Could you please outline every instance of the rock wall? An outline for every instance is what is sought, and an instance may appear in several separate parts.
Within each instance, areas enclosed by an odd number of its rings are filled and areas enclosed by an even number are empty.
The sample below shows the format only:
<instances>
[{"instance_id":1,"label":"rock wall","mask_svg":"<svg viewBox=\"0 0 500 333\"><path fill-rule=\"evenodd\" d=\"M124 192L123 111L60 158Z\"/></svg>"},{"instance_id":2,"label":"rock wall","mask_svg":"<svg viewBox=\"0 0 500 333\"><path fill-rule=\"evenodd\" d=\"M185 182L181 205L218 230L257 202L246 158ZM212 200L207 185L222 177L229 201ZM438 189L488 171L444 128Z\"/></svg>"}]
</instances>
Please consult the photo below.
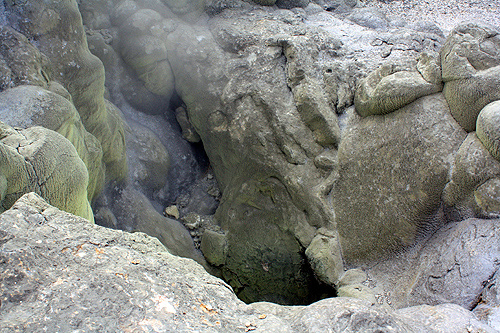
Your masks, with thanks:
<instances>
[{"instance_id":1,"label":"rock wall","mask_svg":"<svg viewBox=\"0 0 500 333\"><path fill-rule=\"evenodd\" d=\"M490 248L497 238L491 221L500 213L498 182L498 63L498 29L475 23L459 25L447 36L433 23L409 24L389 19L379 11L354 1L272 1L267 3L233 0L202 1L116 0L22 2L11 0L5 2L6 19L2 28L0 116L6 133L20 139L16 142L1 134L0 190L3 210L8 208L24 193L34 191L59 208L92 219L90 201L99 224L132 232L145 232L159 239L172 254L193 258L229 283L237 295L246 302L271 301L286 304L306 303L334 294L364 299L363 304L401 307L452 302L474 310L479 295L491 298L485 287L496 272L497 253ZM41 125L49 140L73 147L78 155L55 150L34 156L19 154L23 144L18 132L39 131ZM290 330L313 330L323 319L311 323L297 317L290 322ZM391 274L398 270L403 277L420 277L410 286ZM469 230L480 227L494 235L479 238ZM54 170L53 165L64 164L83 172ZM322 304L359 304L355 301L329 300ZM448 258L440 242L456 248ZM454 270L467 271L471 278L446 273ZM433 311L423 306L403 313ZM482 265L474 265L467 257L472 253ZM452 258L462 258L452 268ZM457 239L468 246L454 246ZM451 295L458 287L461 297ZM450 310L446 305L435 312ZM369 309L361 318L372 315Z\"/></svg>"}]
</instances>

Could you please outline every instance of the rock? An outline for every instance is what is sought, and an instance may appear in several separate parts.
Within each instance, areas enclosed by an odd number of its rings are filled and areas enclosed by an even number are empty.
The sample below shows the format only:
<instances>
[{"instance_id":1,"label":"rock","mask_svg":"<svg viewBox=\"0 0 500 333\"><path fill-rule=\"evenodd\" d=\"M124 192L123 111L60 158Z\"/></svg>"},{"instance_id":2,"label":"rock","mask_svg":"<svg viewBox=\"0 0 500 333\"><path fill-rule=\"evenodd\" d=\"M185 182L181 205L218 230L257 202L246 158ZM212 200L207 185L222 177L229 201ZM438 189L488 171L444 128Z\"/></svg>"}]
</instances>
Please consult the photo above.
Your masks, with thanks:
<instances>
[{"instance_id":1,"label":"rock","mask_svg":"<svg viewBox=\"0 0 500 333\"><path fill-rule=\"evenodd\" d=\"M0 94L0 120L14 127L26 128L33 126L42 126L46 128L57 132L67 138L77 150L78 154L85 164L89 175L89 182L87 190L90 202L101 192L104 185L104 174L105 170L102 161L102 149L100 143L96 138L86 131L74 106L69 100L57 94L36 86L22 85L6 90Z\"/></svg>"},{"instance_id":2,"label":"rock","mask_svg":"<svg viewBox=\"0 0 500 333\"><path fill-rule=\"evenodd\" d=\"M291 9L296 7L300 7L302 8L307 7L308 4L309 6L310 0L277 0L276 2L276 6L277 6L280 8L287 9Z\"/></svg>"},{"instance_id":3,"label":"rock","mask_svg":"<svg viewBox=\"0 0 500 333\"><path fill-rule=\"evenodd\" d=\"M170 21L164 20L162 16L156 11L149 9L142 9L131 15L120 27L120 53L124 61L133 68L140 80L144 82L145 87L152 93L163 97L167 100L171 99L174 89L173 74L167 58L167 53L165 44L161 36L173 31L174 27Z\"/></svg>"},{"instance_id":4,"label":"rock","mask_svg":"<svg viewBox=\"0 0 500 333\"><path fill-rule=\"evenodd\" d=\"M330 128L314 107L309 114L319 118L308 127L304 122L288 85L282 79L288 73L282 47L275 43L269 47L264 44L270 37L262 34L251 15L228 9L221 14L230 16L230 20L214 19L209 31L202 26L181 26L168 37L169 60L174 70L177 92L185 103L190 122L202 140L222 193L221 203L215 217L227 236L228 254L226 264L222 269L226 279L232 283L237 293L249 301L256 301L262 296L269 300L301 302L311 285L317 284L312 275L306 268L303 254L311 239L303 230L314 228L309 223L327 224L331 221L330 210L315 187L323 183L328 171L318 170L314 164L313 158L324 150L316 140L329 145L333 142ZM295 29L294 25L283 22L279 20L267 19L266 32ZM294 14L286 12L282 19L298 21ZM283 279L294 281L293 287L280 284ZM298 53L300 59L315 55L316 50L312 48L311 55ZM323 94L319 94L324 104L329 105ZM316 198L313 205L307 192ZM313 132L316 128L319 135L315 138ZM332 119L336 117L329 106ZM242 52L237 58L235 52Z\"/></svg>"},{"instance_id":5,"label":"rock","mask_svg":"<svg viewBox=\"0 0 500 333\"><path fill-rule=\"evenodd\" d=\"M130 126L126 131L127 155L131 161L129 164L130 173L129 178L131 182L141 187L143 192L151 196L154 192L163 188L167 182L170 165L170 159L168 151L157 136L149 129L136 123L129 122Z\"/></svg>"},{"instance_id":6,"label":"rock","mask_svg":"<svg viewBox=\"0 0 500 333\"><path fill-rule=\"evenodd\" d=\"M143 232L157 238L172 254L187 258L191 258L205 265L203 257L195 247L192 239L189 233L180 222L166 217L156 211L149 199L140 191L128 185L115 194L112 209L116 218L119 222L119 228L123 230Z\"/></svg>"},{"instance_id":7,"label":"rock","mask_svg":"<svg viewBox=\"0 0 500 333\"><path fill-rule=\"evenodd\" d=\"M437 59L425 53L421 53L417 60L417 67L413 70L404 69L405 66L398 66L394 64L381 66L367 77L361 81L360 86L357 90L354 101L357 112L362 116L378 115L390 113L407 105L421 97L440 92L442 88L440 69Z\"/></svg>"},{"instance_id":8,"label":"rock","mask_svg":"<svg viewBox=\"0 0 500 333\"><path fill-rule=\"evenodd\" d=\"M407 318L420 323L425 323L425 331L439 332L448 333L463 332L467 331L472 332L495 332L495 329L479 321L475 315L471 312L454 304L441 304L443 305L434 306L424 305L406 308L396 311L396 314L403 320Z\"/></svg>"},{"instance_id":9,"label":"rock","mask_svg":"<svg viewBox=\"0 0 500 333\"><path fill-rule=\"evenodd\" d=\"M476 133L479 139L492 155L495 158L500 161L500 127L499 123L500 119L500 100L488 104L481 110L477 118Z\"/></svg>"},{"instance_id":10,"label":"rock","mask_svg":"<svg viewBox=\"0 0 500 333\"><path fill-rule=\"evenodd\" d=\"M338 285L340 287L351 284L360 284L368 280L368 276L367 275L363 270L359 269L349 269L342 275Z\"/></svg>"},{"instance_id":11,"label":"rock","mask_svg":"<svg viewBox=\"0 0 500 333\"><path fill-rule=\"evenodd\" d=\"M443 200L445 204L452 208L448 213L448 219L457 221L466 218L480 215L481 209L478 205L481 201L480 196L476 198L476 191L479 186L489 180L500 176L500 163L493 157L479 140L474 132L469 134L461 145L454 159L454 167L451 174L451 181L447 183L443 193ZM487 200L484 204L480 204L484 210Z\"/></svg>"},{"instance_id":12,"label":"rock","mask_svg":"<svg viewBox=\"0 0 500 333\"><path fill-rule=\"evenodd\" d=\"M394 311L371 305L365 301L347 298L331 298L306 306L283 306L263 302L247 305L237 299L230 287L220 279L210 275L192 260L172 256L159 241L142 233L127 233L90 224L85 220L52 207L35 194L30 193L18 200L10 210L0 215L0 268L3 272L0 281L1 310L0 325L4 330L88 331L107 330L201 331L228 332L259 330L266 332L366 332L378 330L401 332L444 332L473 331L492 332L491 328L477 321L472 313L456 305L422 306Z\"/></svg>"},{"instance_id":13,"label":"rock","mask_svg":"<svg viewBox=\"0 0 500 333\"><path fill-rule=\"evenodd\" d=\"M311 242L311 243L305 252L309 262L318 279L328 285L333 286L337 285L344 272L341 251L338 237L322 234L320 229L318 234Z\"/></svg>"},{"instance_id":14,"label":"rock","mask_svg":"<svg viewBox=\"0 0 500 333\"><path fill-rule=\"evenodd\" d=\"M473 312L479 319L495 329L500 331L500 303L498 287L498 278L499 274L498 270L493 277L487 281L484 289L479 298L479 302L473 310Z\"/></svg>"},{"instance_id":15,"label":"rock","mask_svg":"<svg viewBox=\"0 0 500 333\"><path fill-rule=\"evenodd\" d=\"M200 137L194 128L189 121L189 119L186 111L184 107L179 107L175 110L176 118L176 119L180 126L182 130L182 134L185 139L190 142L196 143L201 141Z\"/></svg>"},{"instance_id":16,"label":"rock","mask_svg":"<svg viewBox=\"0 0 500 333\"><path fill-rule=\"evenodd\" d=\"M215 266L219 266L225 264L227 255L227 239L226 235L220 232L216 232L211 230L205 230L202 236L201 241L201 250L203 254L209 263Z\"/></svg>"},{"instance_id":17,"label":"rock","mask_svg":"<svg viewBox=\"0 0 500 333\"><path fill-rule=\"evenodd\" d=\"M445 83L443 91L453 116L465 130L470 131L476 130L476 121L479 113L487 104L500 99L500 51L500 43L499 32L492 27L470 23L457 26L449 35L441 51L442 75Z\"/></svg>"},{"instance_id":18,"label":"rock","mask_svg":"<svg viewBox=\"0 0 500 333\"><path fill-rule=\"evenodd\" d=\"M36 85L44 88L48 87L50 79L49 79L51 71L48 58L35 47L29 41L24 35L7 26L2 26L0 29L0 39L1 43L0 50L0 67L1 73L0 86L0 90L4 90L10 88L20 85Z\"/></svg>"},{"instance_id":19,"label":"rock","mask_svg":"<svg viewBox=\"0 0 500 333\"><path fill-rule=\"evenodd\" d=\"M173 205L172 206L166 207L164 211L165 215L171 216L175 218L175 219L179 219L180 215L177 206Z\"/></svg>"},{"instance_id":20,"label":"rock","mask_svg":"<svg viewBox=\"0 0 500 333\"><path fill-rule=\"evenodd\" d=\"M1 195L2 199L0 210L3 211L10 208L14 202L24 194L30 192L37 192L53 205L65 211L76 214L93 222L94 218L87 196L88 174L87 169L71 142L56 132L37 126L16 130L0 122L0 153L1 158L0 169L0 180L2 187Z\"/></svg>"},{"instance_id":21,"label":"rock","mask_svg":"<svg viewBox=\"0 0 500 333\"><path fill-rule=\"evenodd\" d=\"M377 29L384 30L389 27L389 23L387 19L384 14L380 11L374 8L370 8L357 8L353 10L353 12L346 18L361 26L373 29Z\"/></svg>"},{"instance_id":22,"label":"rock","mask_svg":"<svg viewBox=\"0 0 500 333\"><path fill-rule=\"evenodd\" d=\"M10 24L16 26L20 32L37 45L38 49L48 57L53 67L53 80L60 82L71 94L75 106L86 129L99 140L103 149L103 160L106 165L106 179L122 180L127 172L123 129L122 120L116 110L106 103L104 97L104 68L100 60L91 54L88 47L80 13L76 2L71 0L65 0L57 2L36 2L32 1L20 3L14 1L6 4L5 9L10 15Z\"/></svg>"},{"instance_id":23,"label":"rock","mask_svg":"<svg viewBox=\"0 0 500 333\"><path fill-rule=\"evenodd\" d=\"M498 270L498 260L500 252L495 244L500 231L498 227L499 219L468 219L460 222L450 223L441 228L426 241L410 250L378 263L365 270L369 276L371 284L382 290L388 304L397 309L417 305L435 305L447 303L453 303L471 310L477 306L481 294L491 278Z\"/></svg>"},{"instance_id":24,"label":"rock","mask_svg":"<svg viewBox=\"0 0 500 333\"><path fill-rule=\"evenodd\" d=\"M494 178L490 179L478 187L474 192L474 197L477 205L480 209L478 216L491 217L500 217L500 178Z\"/></svg>"},{"instance_id":25,"label":"rock","mask_svg":"<svg viewBox=\"0 0 500 333\"><path fill-rule=\"evenodd\" d=\"M360 119L353 116L348 130L344 133L339 149L339 177L333 189L333 205L344 259L349 266L359 262L375 260L413 245L421 236L430 235L443 221L434 216L440 206L441 193L446 183L453 158L466 134L451 117L446 102L441 94L424 97L389 115L368 117ZM426 156L434 156L431 160Z\"/></svg>"}]
</instances>

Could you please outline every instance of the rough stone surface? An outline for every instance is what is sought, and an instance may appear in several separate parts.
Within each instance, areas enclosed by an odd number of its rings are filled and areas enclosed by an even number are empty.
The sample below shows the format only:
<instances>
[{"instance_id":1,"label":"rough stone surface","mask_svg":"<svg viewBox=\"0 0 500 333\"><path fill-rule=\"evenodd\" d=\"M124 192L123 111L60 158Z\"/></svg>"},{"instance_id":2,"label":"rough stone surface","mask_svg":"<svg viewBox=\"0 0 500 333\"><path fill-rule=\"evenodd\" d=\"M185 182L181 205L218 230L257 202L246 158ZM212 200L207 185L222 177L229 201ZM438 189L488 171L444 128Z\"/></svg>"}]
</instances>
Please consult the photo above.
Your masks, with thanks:
<instances>
[{"instance_id":1,"label":"rough stone surface","mask_svg":"<svg viewBox=\"0 0 500 333\"><path fill-rule=\"evenodd\" d=\"M109 331L201 332L243 332L248 331L277 332L410 332L423 331L430 332L493 331L487 326L479 322L471 312L454 305L416 307L397 311L374 306L364 301L346 298L326 299L308 306L283 306L267 303L245 304L237 299L229 285L205 272L202 267L193 261L171 255L159 241L142 233L129 233L103 228L52 207L35 194L31 193L24 196L8 211L0 215L0 267L2 271L0 278L0 332L66 331L79 330L90 332Z\"/></svg>"},{"instance_id":2,"label":"rough stone surface","mask_svg":"<svg viewBox=\"0 0 500 333\"><path fill-rule=\"evenodd\" d=\"M496 159L500 161L500 100L488 104L483 108L479 114L476 125L476 134L483 144L488 150Z\"/></svg>"},{"instance_id":3,"label":"rough stone surface","mask_svg":"<svg viewBox=\"0 0 500 333\"><path fill-rule=\"evenodd\" d=\"M103 149L103 160L107 167L107 178L112 179L123 179L126 174L126 162L123 127L122 121L115 109L111 108L104 100L104 68L101 61L90 53L87 42L81 16L76 1L72 0L42 2L10 0L6 2L5 9L10 13L9 22L12 26L16 26L21 33L35 42L39 50L45 54L51 62L53 69L53 80L60 82L70 93L74 104L79 113L85 128L99 140Z\"/></svg>"},{"instance_id":4,"label":"rough stone surface","mask_svg":"<svg viewBox=\"0 0 500 333\"><path fill-rule=\"evenodd\" d=\"M0 121L0 178L2 185L0 210L3 211L10 208L12 204L24 194L30 192L36 192L56 207L83 217L93 222L94 218L87 196L88 174L87 169L71 142L58 133L39 126L16 130Z\"/></svg>"},{"instance_id":5,"label":"rough stone surface","mask_svg":"<svg viewBox=\"0 0 500 333\"><path fill-rule=\"evenodd\" d=\"M500 36L498 30L493 27L471 23L458 25L450 34L441 51L442 75L445 83L443 92L454 117L464 129L470 132L476 130L476 122L479 112L489 103L500 99Z\"/></svg>"},{"instance_id":6,"label":"rough stone surface","mask_svg":"<svg viewBox=\"0 0 500 333\"><path fill-rule=\"evenodd\" d=\"M380 296L394 308L402 308L421 304L434 305L449 303L454 303L472 311L480 302L480 295L498 269L500 252L497 244L499 232L499 219L468 219L463 221L448 224L436 232L430 239L414 248L385 261L381 262L366 270L373 285L383 290Z\"/></svg>"},{"instance_id":7,"label":"rough stone surface","mask_svg":"<svg viewBox=\"0 0 500 333\"><path fill-rule=\"evenodd\" d=\"M445 204L452 208L447 211L448 219L458 221L464 218L480 215L481 208L479 207L475 196L475 192L478 187L490 179L494 179L500 175L500 163L493 157L479 140L475 133L469 133L457 152L454 159L454 166L451 173L451 179L443 190L443 200Z\"/></svg>"},{"instance_id":8,"label":"rough stone surface","mask_svg":"<svg viewBox=\"0 0 500 333\"><path fill-rule=\"evenodd\" d=\"M451 117L446 102L441 94L435 94L420 99L396 112L383 116L375 116L359 119L354 114L352 122L344 134L339 149L339 177L334 186L333 204L344 258L349 264L353 264L382 257L412 245L421 237L429 234L443 223L435 214L439 209L441 193L446 183L454 154L465 137L465 133Z\"/></svg>"},{"instance_id":9,"label":"rough stone surface","mask_svg":"<svg viewBox=\"0 0 500 333\"><path fill-rule=\"evenodd\" d=\"M100 144L94 136L87 132L82 123L79 115L72 103L67 99L58 94L37 86L25 85L21 85L14 88L8 89L0 94L0 120L8 125L25 129L34 126L41 126L59 133L69 140L77 150L78 154L85 164L89 175L88 195L90 202L101 192L104 184L104 166L102 162L102 149Z\"/></svg>"}]
</instances>

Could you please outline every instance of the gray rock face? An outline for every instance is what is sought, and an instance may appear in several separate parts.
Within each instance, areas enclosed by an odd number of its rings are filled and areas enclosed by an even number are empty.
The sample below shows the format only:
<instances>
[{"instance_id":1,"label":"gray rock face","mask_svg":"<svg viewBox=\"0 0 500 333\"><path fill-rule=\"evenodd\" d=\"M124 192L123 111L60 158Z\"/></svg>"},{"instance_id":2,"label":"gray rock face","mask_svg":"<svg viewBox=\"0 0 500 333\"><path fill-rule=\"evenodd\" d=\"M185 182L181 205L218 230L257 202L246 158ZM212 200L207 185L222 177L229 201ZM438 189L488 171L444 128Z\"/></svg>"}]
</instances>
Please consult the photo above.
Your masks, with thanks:
<instances>
[{"instance_id":1,"label":"gray rock face","mask_svg":"<svg viewBox=\"0 0 500 333\"><path fill-rule=\"evenodd\" d=\"M159 241L142 233L127 233L100 227L50 206L37 195L31 193L24 196L8 211L0 215L0 311L0 332L21 331L27 332L80 330L90 332L108 331L205 332L232 332L256 330L266 332L394 332L458 332L468 330L486 332L493 331L487 326L479 322L471 312L454 305L417 307L395 311L374 306L364 301L346 298L332 298L307 306L282 306L266 303L247 305L236 298L230 286L205 272L201 266L189 259L184 259L171 255Z\"/></svg>"},{"instance_id":2,"label":"gray rock face","mask_svg":"<svg viewBox=\"0 0 500 333\"><path fill-rule=\"evenodd\" d=\"M333 204L343 252L344 260L351 264L382 257L411 245L420 237L430 233L443 222L433 215L439 210L441 193L446 183L454 154L465 137L465 133L451 117L442 93L422 98L396 112L383 116L373 116L360 119L354 115L348 129L344 133L339 149L339 177L334 186Z\"/></svg>"},{"instance_id":3,"label":"gray rock face","mask_svg":"<svg viewBox=\"0 0 500 333\"><path fill-rule=\"evenodd\" d=\"M443 91L455 119L468 131L474 131L476 127L476 119L482 108L491 102L500 99L500 38L499 32L492 27L471 23L458 26L452 31L441 51L443 81L445 82Z\"/></svg>"},{"instance_id":4,"label":"gray rock face","mask_svg":"<svg viewBox=\"0 0 500 333\"><path fill-rule=\"evenodd\" d=\"M472 310L480 303L480 296L498 269L498 260L500 253L496 245L499 234L498 219L487 220L475 219L469 219L460 222L448 224L435 233L428 241L406 252L396 256L386 261L375 265L367 270L373 284L384 290L382 295L394 308L400 308L423 304L434 305L446 303L453 303Z\"/></svg>"}]
</instances>

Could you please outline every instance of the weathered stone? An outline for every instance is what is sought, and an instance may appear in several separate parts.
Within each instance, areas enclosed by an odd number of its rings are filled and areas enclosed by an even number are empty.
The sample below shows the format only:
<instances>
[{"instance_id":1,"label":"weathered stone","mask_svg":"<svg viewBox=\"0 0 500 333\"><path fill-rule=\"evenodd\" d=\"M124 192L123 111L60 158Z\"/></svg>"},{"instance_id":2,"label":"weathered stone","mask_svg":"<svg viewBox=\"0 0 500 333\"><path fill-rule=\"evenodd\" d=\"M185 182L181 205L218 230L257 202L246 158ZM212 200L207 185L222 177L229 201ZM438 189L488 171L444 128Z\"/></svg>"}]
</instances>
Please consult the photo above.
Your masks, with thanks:
<instances>
[{"instance_id":1,"label":"weathered stone","mask_svg":"<svg viewBox=\"0 0 500 333\"><path fill-rule=\"evenodd\" d=\"M500 178L492 178L487 181L478 187L474 192L474 196L476 203L480 210L479 213L480 216L491 217L500 217Z\"/></svg>"},{"instance_id":2,"label":"weathered stone","mask_svg":"<svg viewBox=\"0 0 500 333\"><path fill-rule=\"evenodd\" d=\"M5 10L9 12L9 23L17 27L21 33L36 44L39 50L49 58L53 67L53 80L60 82L71 94L75 106L86 129L99 140L103 149L103 160L107 168L106 175L107 179L123 180L127 172L122 120L116 112L104 100L104 68L100 60L91 54L88 48L84 29L76 1L72 0L41 2L32 1L26 2L20 2L16 0L10 0L6 2Z\"/></svg>"},{"instance_id":3,"label":"weathered stone","mask_svg":"<svg viewBox=\"0 0 500 333\"><path fill-rule=\"evenodd\" d=\"M446 102L441 94L424 97L401 109L388 115L354 119L344 136L339 149L339 179L335 182L333 202L344 258L350 264L361 261L379 258L414 244L418 238L429 233L437 228L441 222L433 219L433 214L439 209L441 193L445 185L454 155L465 136L465 132L451 118Z\"/></svg>"},{"instance_id":4,"label":"weathered stone","mask_svg":"<svg viewBox=\"0 0 500 333\"><path fill-rule=\"evenodd\" d=\"M472 309L476 307L480 296L491 277L498 271L500 252L497 242L500 232L498 219L468 219L460 222L449 223L437 231L431 238L412 249L377 264L369 269L365 269L370 278L371 284L382 290L388 304L395 308L401 308L423 304L432 305L451 303L459 305L467 309Z\"/></svg>"},{"instance_id":5,"label":"weathered stone","mask_svg":"<svg viewBox=\"0 0 500 333\"><path fill-rule=\"evenodd\" d=\"M500 161L500 100L488 104L481 110L478 116L476 126L476 133L479 139L492 155L495 158Z\"/></svg>"},{"instance_id":6,"label":"weathered stone","mask_svg":"<svg viewBox=\"0 0 500 333\"><path fill-rule=\"evenodd\" d=\"M480 111L488 104L500 98L500 39L498 31L492 27L471 23L458 25L449 35L446 42L441 51L442 75L445 83L443 91L453 116L465 130L470 131L476 130L476 120Z\"/></svg>"},{"instance_id":7,"label":"weathered stone","mask_svg":"<svg viewBox=\"0 0 500 333\"><path fill-rule=\"evenodd\" d=\"M94 219L87 196L88 174L87 169L71 142L56 132L37 126L16 130L0 122L0 173L2 180L2 194L1 211L10 208L14 202L24 194L30 192L37 192L53 205L63 210L84 217L93 223Z\"/></svg>"},{"instance_id":8,"label":"weathered stone","mask_svg":"<svg viewBox=\"0 0 500 333\"><path fill-rule=\"evenodd\" d=\"M390 113L407 105L421 97L439 92L442 90L440 67L436 58L425 53L421 53L417 59L417 63L416 68L412 70L403 66L394 64L381 66L367 77L361 81L360 87L357 89L354 102L357 112L362 116L378 115Z\"/></svg>"},{"instance_id":9,"label":"weathered stone","mask_svg":"<svg viewBox=\"0 0 500 333\"><path fill-rule=\"evenodd\" d=\"M482 143L480 142L475 133L469 133L465 140L461 145L454 159L454 165L451 175L451 180L446 186L443 192L443 199L444 203L453 208L449 213L448 218L452 220L459 220L463 218L472 217L479 214L480 210L474 196L474 192L480 185L492 178L500 176L500 163L494 158L491 155Z\"/></svg>"},{"instance_id":10,"label":"weathered stone","mask_svg":"<svg viewBox=\"0 0 500 333\"><path fill-rule=\"evenodd\" d=\"M237 299L230 287L218 278L211 276L193 261L171 255L159 241L142 233L129 233L100 227L50 206L37 195L31 193L24 196L8 211L0 215L0 287L1 309L0 328L6 331L25 330L67 331L74 330L94 331L107 330L117 331L128 330L234 332L241 330L261 330L265 332L365 332L382 330L386 332L445 332L468 331L493 332L491 327L478 322L472 313L456 305L422 306L393 311L372 305L365 301L347 298L331 298L306 306L283 306L263 302L247 305Z\"/></svg>"},{"instance_id":11,"label":"weathered stone","mask_svg":"<svg viewBox=\"0 0 500 333\"><path fill-rule=\"evenodd\" d=\"M338 239L338 237L330 237L319 233L311 242L311 243L305 252L309 262L318 279L328 285L332 286L337 285L344 271L340 246Z\"/></svg>"},{"instance_id":12,"label":"weathered stone","mask_svg":"<svg viewBox=\"0 0 500 333\"><path fill-rule=\"evenodd\" d=\"M46 128L57 132L67 138L73 145L86 166L89 174L89 182L87 192L91 202L101 191L104 185L104 166L102 162L102 151L101 146L97 139L85 130L78 113L69 100L57 94L36 86L21 85L17 87L6 90L0 94L0 120L14 127L25 128L33 126L42 126Z\"/></svg>"},{"instance_id":13,"label":"weathered stone","mask_svg":"<svg viewBox=\"0 0 500 333\"><path fill-rule=\"evenodd\" d=\"M477 305L473 310L473 312L478 318L480 320L486 323L493 328L500 331L500 294L498 289L499 285L498 277L500 273L497 271L493 277L487 281L484 289L479 298L480 301Z\"/></svg>"},{"instance_id":14,"label":"weathered stone","mask_svg":"<svg viewBox=\"0 0 500 333\"><path fill-rule=\"evenodd\" d=\"M203 254L209 263L213 265L218 266L225 264L227 255L227 239L226 235L222 233L209 230L205 230L202 236L201 241L201 250Z\"/></svg>"}]
</instances>

